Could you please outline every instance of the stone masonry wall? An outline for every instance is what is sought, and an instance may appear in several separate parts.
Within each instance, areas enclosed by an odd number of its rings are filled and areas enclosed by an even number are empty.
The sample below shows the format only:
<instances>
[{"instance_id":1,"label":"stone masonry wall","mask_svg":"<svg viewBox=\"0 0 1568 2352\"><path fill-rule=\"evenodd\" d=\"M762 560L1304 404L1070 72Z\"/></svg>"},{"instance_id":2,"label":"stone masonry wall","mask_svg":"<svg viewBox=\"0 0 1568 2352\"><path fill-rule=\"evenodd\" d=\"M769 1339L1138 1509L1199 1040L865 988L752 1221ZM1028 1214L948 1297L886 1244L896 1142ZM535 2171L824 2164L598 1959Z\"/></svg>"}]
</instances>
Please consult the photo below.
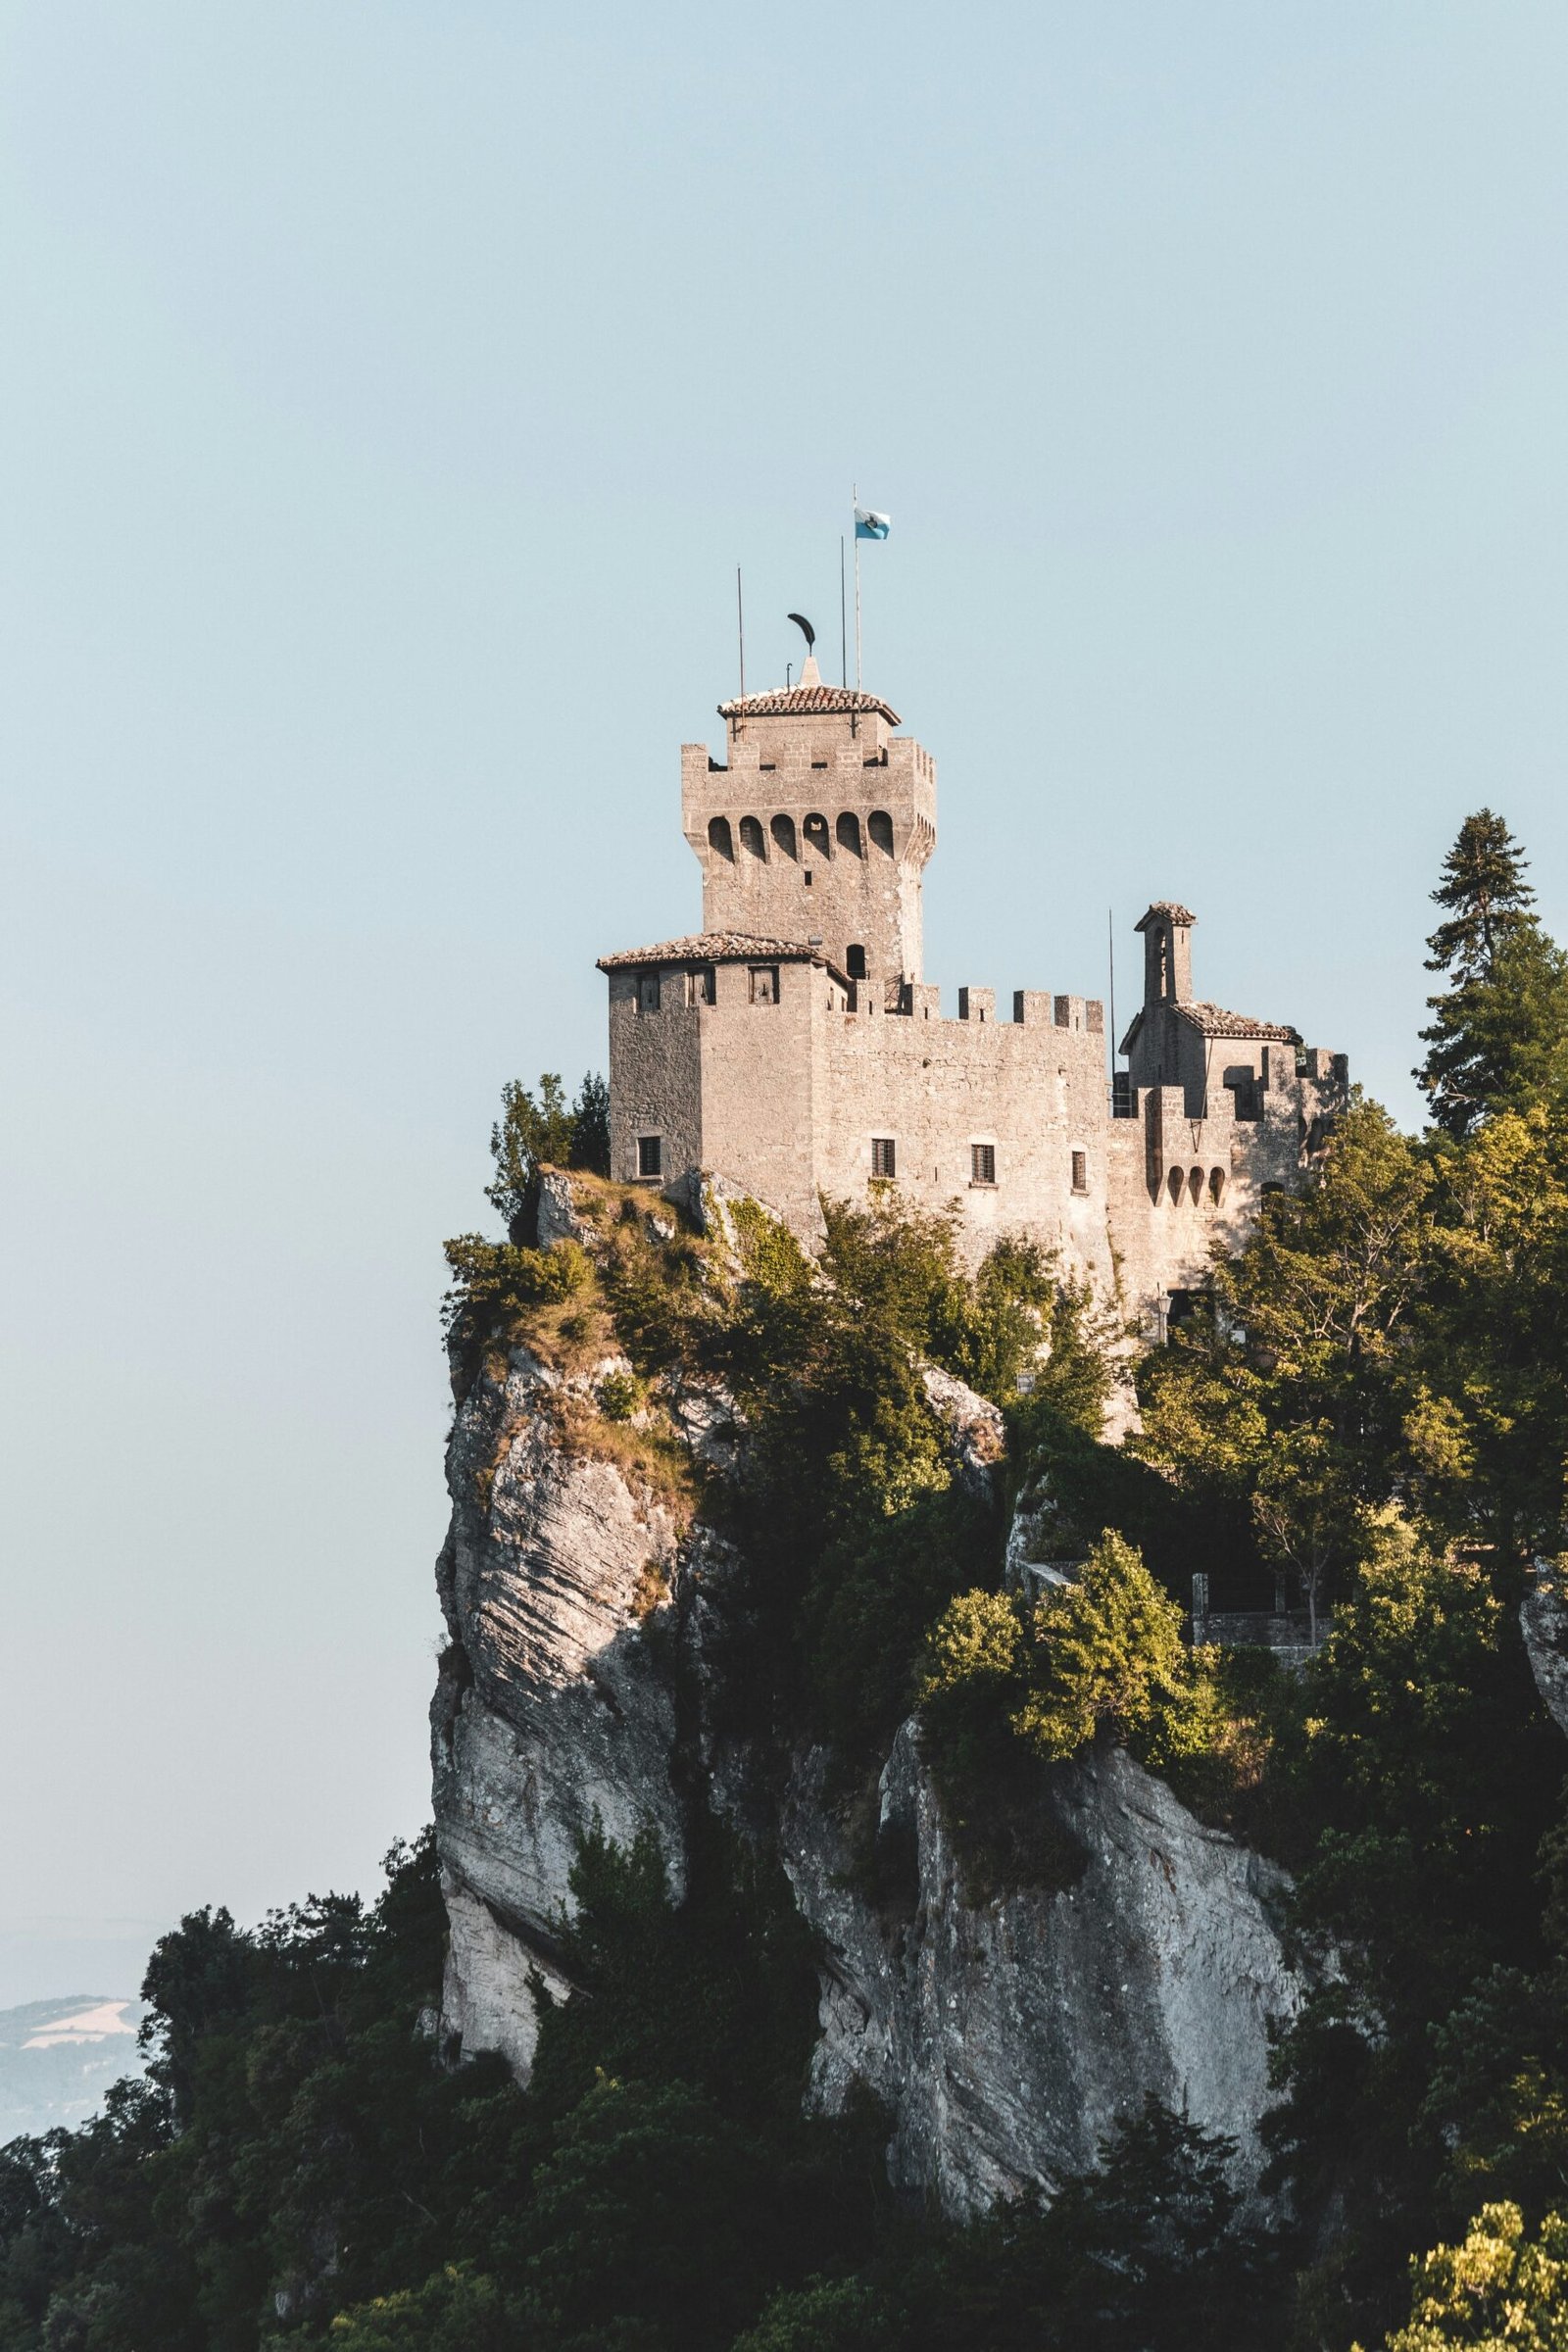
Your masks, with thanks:
<instances>
[{"instance_id":1,"label":"stone masonry wall","mask_svg":"<svg viewBox=\"0 0 1568 2352\"><path fill-rule=\"evenodd\" d=\"M828 959L845 971L852 946L863 950L870 983L919 977L921 968L920 873L935 845L935 767L929 754L909 739L890 738L880 716L835 714L749 720L731 742L729 765L714 763L702 744L682 747L682 801L685 835L704 871L704 929L821 942ZM711 845L709 828L718 818L727 830L728 850Z\"/></svg>"},{"instance_id":2,"label":"stone masonry wall","mask_svg":"<svg viewBox=\"0 0 1568 2352\"><path fill-rule=\"evenodd\" d=\"M872 1173L871 1139L885 1136L896 1144L899 1196L934 1210L957 1200L964 1239L976 1258L1002 1232L1031 1232L1106 1286L1112 1273L1107 1231L1104 1045L1100 1004L1030 992L1021 997L1022 1020L997 1020L992 991L962 991L966 1018L943 1019L935 987L911 990L912 1011L899 1016L875 1010L820 1018L818 1044L822 1072L814 1165L816 1188L833 1198L863 1199ZM973 1182L970 1146L989 1143L995 1151L995 1186ZM1073 1152L1083 1153L1084 1190L1073 1191Z\"/></svg>"},{"instance_id":3,"label":"stone masonry wall","mask_svg":"<svg viewBox=\"0 0 1568 2352\"><path fill-rule=\"evenodd\" d=\"M699 1039L705 1008L685 1004L685 969L661 972L661 1002L657 1012L639 1009L637 972L623 969L610 973L611 1129L612 1172L619 1181L633 1181L638 1175L637 1138L644 1133L660 1133L663 1144L663 1172L666 1178L706 1162Z\"/></svg>"},{"instance_id":4,"label":"stone masonry wall","mask_svg":"<svg viewBox=\"0 0 1568 2352\"><path fill-rule=\"evenodd\" d=\"M722 1148L710 1148L707 1162L786 1217L800 1231L815 1229L816 1207L812 1179L812 1143L820 1125L814 1033L831 1001L842 1004L844 993L820 965L792 961L779 967L779 1003L760 1005L750 1002L747 966L719 966L716 1004L704 1018L700 1048L706 1134L723 1138Z\"/></svg>"},{"instance_id":5,"label":"stone masonry wall","mask_svg":"<svg viewBox=\"0 0 1568 2352\"><path fill-rule=\"evenodd\" d=\"M887 1012L864 988L848 1004L842 984L818 962L780 962L777 1003L754 1004L747 964L718 963L712 1004L688 1004L684 966L662 970L659 1009L639 1010L634 973L612 973L612 1151L614 1175L635 1179L639 1133L662 1135L662 1182L674 1187L694 1168L714 1169L778 1212L808 1242L820 1235L819 1195L861 1201L872 1179L872 1139L894 1142L899 1196L933 1211L957 1202L963 1245L976 1260L1002 1232L1026 1232L1057 1251L1154 1334L1166 1296L1205 1282L1217 1245L1234 1251L1250 1229L1265 1188L1292 1189L1348 1089L1342 1061L1309 1053L1303 1075L1279 1075L1279 1051L1255 1119L1239 1118L1236 1093L1221 1084L1136 1088L1129 1117L1112 1117L1107 1098L1102 1009L1095 1000L1018 991L1012 1020L998 1020L993 991L961 990L959 1019L943 1018L937 988L917 983L905 992L906 1012ZM970 1147L993 1146L996 1183L974 1181ZM1074 1187L1073 1153L1083 1153L1083 1188Z\"/></svg>"}]
</instances>

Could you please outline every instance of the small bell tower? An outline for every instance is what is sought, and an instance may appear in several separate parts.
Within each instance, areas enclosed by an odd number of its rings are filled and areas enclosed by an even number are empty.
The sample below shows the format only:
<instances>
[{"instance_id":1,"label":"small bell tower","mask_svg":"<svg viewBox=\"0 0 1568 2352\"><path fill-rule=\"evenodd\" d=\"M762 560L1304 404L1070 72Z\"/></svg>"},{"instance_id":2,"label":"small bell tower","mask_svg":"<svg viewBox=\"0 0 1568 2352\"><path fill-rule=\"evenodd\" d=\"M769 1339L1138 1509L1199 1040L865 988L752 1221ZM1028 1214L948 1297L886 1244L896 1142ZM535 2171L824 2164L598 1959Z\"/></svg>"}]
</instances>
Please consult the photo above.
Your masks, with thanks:
<instances>
[{"instance_id":1,"label":"small bell tower","mask_svg":"<svg viewBox=\"0 0 1568 2352\"><path fill-rule=\"evenodd\" d=\"M1145 1006L1193 1002L1191 933L1197 918L1187 908L1172 902L1158 902L1151 906L1136 927L1145 938Z\"/></svg>"}]
</instances>

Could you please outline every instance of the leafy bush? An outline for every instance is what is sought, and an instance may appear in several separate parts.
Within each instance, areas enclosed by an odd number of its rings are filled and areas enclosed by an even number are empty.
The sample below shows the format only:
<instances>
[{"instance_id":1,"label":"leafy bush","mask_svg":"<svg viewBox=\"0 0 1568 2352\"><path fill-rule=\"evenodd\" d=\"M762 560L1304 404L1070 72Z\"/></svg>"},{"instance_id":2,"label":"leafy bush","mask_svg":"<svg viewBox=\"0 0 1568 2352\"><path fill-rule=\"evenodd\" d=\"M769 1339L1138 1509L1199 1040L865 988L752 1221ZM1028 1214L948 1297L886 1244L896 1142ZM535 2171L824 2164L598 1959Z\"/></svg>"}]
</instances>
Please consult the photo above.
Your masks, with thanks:
<instances>
[{"instance_id":1,"label":"leafy bush","mask_svg":"<svg viewBox=\"0 0 1568 2352\"><path fill-rule=\"evenodd\" d=\"M597 1387L596 1395L599 1407L608 1419L618 1422L628 1422L646 1405L648 1395L646 1384L630 1373L612 1371L603 1377Z\"/></svg>"},{"instance_id":2,"label":"leafy bush","mask_svg":"<svg viewBox=\"0 0 1568 2352\"><path fill-rule=\"evenodd\" d=\"M971 1590L954 1600L928 1637L916 1688L924 1748L952 1830L965 1857L971 1893L1019 1878L1062 1886L1078 1875L1084 1858L1052 1810L1050 1778L1040 1768L1072 1759L1102 1738L1119 1741L1158 1769L1209 1748L1215 1738L1206 1661L1190 1659L1181 1639L1182 1613L1159 1590L1131 1545L1107 1531L1072 1582L1050 1588L1031 1611L1017 1594Z\"/></svg>"},{"instance_id":3,"label":"leafy bush","mask_svg":"<svg viewBox=\"0 0 1568 2352\"><path fill-rule=\"evenodd\" d=\"M894 2313L885 2297L861 2278L813 2279L804 2288L787 2291L772 2298L753 2327L735 2340L734 2352L868 2352L869 2347L894 2341Z\"/></svg>"},{"instance_id":4,"label":"leafy bush","mask_svg":"<svg viewBox=\"0 0 1568 2352\"><path fill-rule=\"evenodd\" d=\"M1049 1761L1068 1760L1104 1736L1151 1757L1180 1740L1177 1727L1192 1705L1192 1669L1182 1639L1182 1614L1149 1576L1137 1551L1107 1530L1072 1581L1049 1586L1031 1612L1015 1594L965 1592L947 1611L929 1638L918 1699L936 1752L972 1741L980 1719L1004 1711L1012 1734Z\"/></svg>"},{"instance_id":5,"label":"leafy bush","mask_svg":"<svg viewBox=\"0 0 1568 2352\"><path fill-rule=\"evenodd\" d=\"M592 1273L589 1262L578 1245L566 1241L547 1250L488 1241L475 1233L449 1240L444 1250L453 1279L443 1300L443 1321L455 1359L469 1367L488 1339L511 1336L532 1307L567 1299L586 1289Z\"/></svg>"},{"instance_id":6,"label":"leafy bush","mask_svg":"<svg viewBox=\"0 0 1568 2352\"><path fill-rule=\"evenodd\" d=\"M504 2294L493 2278L475 2272L472 2264L448 2264L419 2285L360 2303L332 2320L326 2340L332 2352L516 2352L519 2317L514 2301Z\"/></svg>"},{"instance_id":7,"label":"leafy bush","mask_svg":"<svg viewBox=\"0 0 1568 2352\"><path fill-rule=\"evenodd\" d=\"M1483 2208L1460 2246L1441 2245L1412 2265L1411 2318L1387 2337L1387 2352L1447 2352L1450 2347L1474 2347L1476 2352L1563 2352L1568 2345L1568 2219L1549 2211L1535 2235L1530 2235L1518 2206L1499 2202Z\"/></svg>"},{"instance_id":8,"label":"leafy bush","mask_svg":"<svg viewBox=\"0 0 1568 2352\"><path fill-rule=\"evenodd\" d=\"M1017 1717L1017 1732L1047 1757L1065 1760L1104 1734L1150 1756L1170 1740L1172 1721L1186 1702L1189 1674L1180 1608L1159 1591L1136 1550L1113 1532L1105 1533L1071 1583L1047 1588L1033 1615L1030 1689Z\"/></svg>"},{"instance_id":9,"label":"leafy bush","mask_svg":"<svg viewBox=\"0 0 1568 2352\"><path fill-rule=\"evenodd\" d=\"M976 1272L969 1272L959 1254L957 1213L918 1211L886 1193L862 1209L824 1199L824 1269L839 1295L858 1314L897 1334L906 1344L1001 1404L1014 1400L1027 1374L1054 1396L1058 1409L1091 1415L1098 1429L1109 1384L1104 1332L1095 1316L1089 1286L1058 1275L1053 1255L1032 1240L1004 1235L992 1246Z\"/></svg>"}]
</instances>

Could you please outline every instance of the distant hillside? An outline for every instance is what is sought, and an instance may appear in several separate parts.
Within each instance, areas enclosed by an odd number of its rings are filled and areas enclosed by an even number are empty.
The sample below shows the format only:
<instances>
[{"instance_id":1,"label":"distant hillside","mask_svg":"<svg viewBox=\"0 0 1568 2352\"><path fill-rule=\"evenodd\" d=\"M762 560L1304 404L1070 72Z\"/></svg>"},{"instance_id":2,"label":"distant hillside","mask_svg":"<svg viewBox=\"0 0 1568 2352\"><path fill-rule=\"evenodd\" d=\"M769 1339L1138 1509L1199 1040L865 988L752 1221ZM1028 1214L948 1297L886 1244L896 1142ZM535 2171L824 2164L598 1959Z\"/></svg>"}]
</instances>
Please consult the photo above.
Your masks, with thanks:
<instances>
[{"instance_id":1,"label":"distant hillside","mask_svg":"<svg viewBox=\"0 0 1568 2352\"><path fill-rule=\"evenodd\" d=\"M79 1995L49 2002L33 2002L0 2012L0 2145L23 2134L39 2134L57 2126L74 2127L96 2111L108 2086L122 2076L143 2071L135 2034L145 2011L139 2001L96 1995Z\"/></svg>"}]
</instances>

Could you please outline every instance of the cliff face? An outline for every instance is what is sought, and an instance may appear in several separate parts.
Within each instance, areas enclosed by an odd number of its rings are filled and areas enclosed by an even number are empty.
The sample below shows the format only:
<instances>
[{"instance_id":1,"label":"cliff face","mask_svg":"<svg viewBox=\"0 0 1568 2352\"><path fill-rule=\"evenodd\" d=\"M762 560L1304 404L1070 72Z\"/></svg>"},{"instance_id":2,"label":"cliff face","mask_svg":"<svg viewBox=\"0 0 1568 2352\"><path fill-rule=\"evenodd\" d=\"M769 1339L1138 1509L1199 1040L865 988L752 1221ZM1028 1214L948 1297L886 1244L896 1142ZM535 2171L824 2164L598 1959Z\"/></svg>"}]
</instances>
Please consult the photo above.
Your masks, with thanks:
<instances>
[{"instance_id":1,"label":"cliff face","mask_svg":"<svg viewBox=\"0 0 1568 2352\"><path fill-rule=\"evenodd\" d=\"M804 1758L784 1813L782 1849L799 1904L826 1947L820 2036L812 2063L812 2095L830 2113L863 2081L897 2119L888 2161L897 2184L935 2191L949 2211L975 2211L1033 2182L1091 2166L1106 2133L1151 2091L1205 2129L1235 2135L1249 2183L1260 2169L1256 2128L1267 2104L1268 2027L1297 2013L1306 1987L1283 1947L1276 1919L1281 1874L1228 1838L1200 1827L1160 1783L1115 1749L1063 1769L1053 1801L1090 1857L1083 1878L1065 1892L1021 1891L971 1906L910 1723L899 1732L881 1781L881 1832L912 1864L903 1916L891 1917L853 1891L851 1862L832 1813L820 1802L821 1759Z\"/></svg>"},{"instance_id":2,"label":"cliff face","mask_svg":"<svg viewBox=\"0 0 1568 2352\"><path fill-rule=\"evenodd\" d=\"M501 2050L525 2078L536 2039L528 1972L563 1987L558 1942L576 1841L596 1817L618 1842L654 1824L677 1888L684 1873L684 1807L705 1804L774 1839L803 1915L821 1939L820 2024L808 2098L833 2112L863 2082L895 2119L888 2158L893 2179L960 2212L1092 2162L1108 2128L1152 2091L1203 2127L1236 2135L1246 2176L1256 2179L1270 2025L1294 2015L1306 1988L1277 1925L1280 1874L1226 1837L1205 1829L1121 1751L1060 1769L1054 1802L1090 1859L1075 1886L970 1902L909 1723L900 1730L881 1777L879 1847L898 1854L898 1891L858 1892L845 1831L823 1793L824 1758L803 1751L779 1780L739 1747L705 1737L708 1631L725 1555L701 1523L681 1539L667 1511L635 1494L619 1468L572 1441L569 1404L591 1399L592 1380L570 1383L516 1348L502 1377L483 1375L459 1409L449 1457L454 1523L438 1571L451 1639L432 1710L436 1822L452 1934L443 2019L454 2047ZM996 1415L953 1382L931 1400L948 1422L962 1475L985 1478ZM697 1398L684 1418L701 1446L710 1417ZM697 1698L680 1733L674 1694L679 1680Z\"/></svg>"},{"instance_id":3,"label":"cliff face","mask_svg":"<svg viewBox=\"0 0 1568 2352\"><path fill-rule=\"evenodd\" d=\"M562 1407L590 1394L591 1381L567 1382L517 1348L502 1381L483 1374L458 1412L447 1463L454 1517L437 1574L450 1638L432 1708L434 1803L451 1935L444 2001L444 2026L467 2050L498 2049L525 2076L536 2036L526 1976L535 1965L558 1990L563 1981L552 1964L557 1924L570 1906L568 1877L579 1837L598 1819L614 1841L627 1844L648 1822L657 1828L675 1886L682 1874L681 1812L670 1778L676 1731L670 1687L643 1631L648 1599L660 1592L674 1556L674 1532L666 1511L635 1498L613 1463L571 1449L564 1440Z\"/></svg>"},{"instance_id":4,"label":"cliff face","mask_svg":"<svg viewBox=\"0 0 1568 2352\"><path fill-rule=\"evenodd\" d=\"M1521 1627L1526 1650L1541 1697L1559 1729L1568 1735L1568 1602L1555 1568L1538 1566L1538 1580L1521 1604Z\"/></svg>"}]
</instances>

